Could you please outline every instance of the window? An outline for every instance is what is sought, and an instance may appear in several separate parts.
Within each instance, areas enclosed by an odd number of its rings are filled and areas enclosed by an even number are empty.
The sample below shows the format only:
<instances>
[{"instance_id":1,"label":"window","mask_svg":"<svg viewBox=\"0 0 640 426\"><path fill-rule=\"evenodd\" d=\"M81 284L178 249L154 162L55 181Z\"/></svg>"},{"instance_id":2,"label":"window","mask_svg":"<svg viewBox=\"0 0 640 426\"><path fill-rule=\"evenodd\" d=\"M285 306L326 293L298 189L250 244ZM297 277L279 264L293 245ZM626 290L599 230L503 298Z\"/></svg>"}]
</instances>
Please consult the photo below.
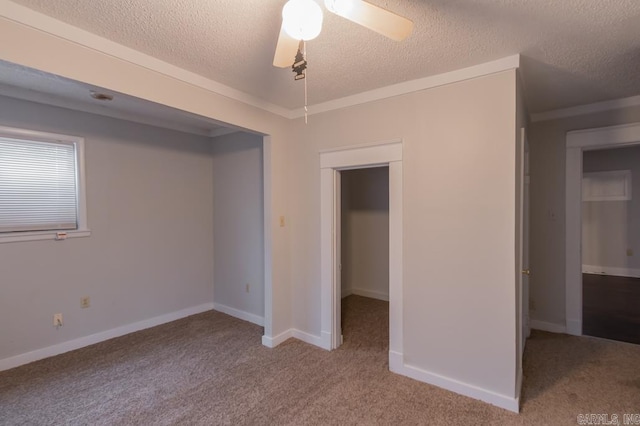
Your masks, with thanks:
<instances>
[{"instance_id":1,"label":"window","mask_svg":"<svg viewBox=\"0 0 640 426\"><path fill-rule=\"evenodd\" d=\"M631 200L631 179L632 175L630 170L617 170L613 171L599 172L583 173L583 186L582 191L583 201L626 201Z\"/></svg>"},{"instance_id":2,"label":"window","mask_svg":"<svg viewBox=\"0 0 640 426\"><path fill-rule=\"evenodd\" d=\"M4 127L0 127L0 242L7 242L46 239L64 239L68 237L88 236L89 232L87 227L84 189L83 138Z\"/></svg>"}]
</instances>

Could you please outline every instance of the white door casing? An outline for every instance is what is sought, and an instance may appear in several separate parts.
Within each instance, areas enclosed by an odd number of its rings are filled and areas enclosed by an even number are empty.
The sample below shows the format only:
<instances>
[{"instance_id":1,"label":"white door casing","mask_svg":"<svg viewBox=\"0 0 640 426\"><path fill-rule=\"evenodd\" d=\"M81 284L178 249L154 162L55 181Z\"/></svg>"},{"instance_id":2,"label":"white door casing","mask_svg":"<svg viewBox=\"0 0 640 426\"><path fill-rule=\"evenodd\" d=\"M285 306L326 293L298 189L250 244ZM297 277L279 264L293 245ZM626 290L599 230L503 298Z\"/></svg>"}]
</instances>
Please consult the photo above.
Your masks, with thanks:
<instances>
[{"instance_id":1,"label":"white door casing","mask_svg":"<svg viewBox=\"0 0 640 426\"><path fill-rule=\"evenodd\" d=\"M326 349L336 349L341 341L339 334L339 303L341 292L339 286L339 238L336 238L336 214L340 214L339 205L336 200L339 195L339 170L383 166L389 166L389 281L390 368L393 372L395 364L402 361L403 342L402 335L402 198L402 140L367 145L353 146L320 152L321 194L321 330L322 346Z\"/></svg>"},{"instance_id":2,"label":"white door casing","mask_svg":"<svg viewBox=\"0 0 640 426\"><path fill-rule=\"evenodd\" d=\"M529 190L530 185L529 162L529 150L528 141L525 128L521 128L520 143L520 191L521 196L520 201L520 234L519 261L522 272L519 277L521 296L521 331L522 335L520 347L521 356L523 354L526 341L530 334L529 303L529 275L530 271L529 258L529 227L530 229L529 216L530 199Z\"/></svg>"},{"instance_id":3,"label":"white door casing","mask_svg":"<svg viewBox=\"0 0 640 426\"><path fill-rule=\"evenodd\" d=\"M529 334L528 309L528 276L529 272L528 251L528 216L528 209L529 205L528 194L528 145L525 128L522 127L516 145L516 252L516 262L515 267L516 281L517 308L516 315L517 335L516 368L516 395L520 395L523 377L523 357L526 340Z\"/></svg>"},{"instance_id":4,"label":"white door casing","mask_svg":"<svg viewBox=\"0 0 640 426\"><path fill-rule=\"evenodd\" d=\"M566 323L566 333L574 335L582 335L582 173L583 151L589 150L609 148L640 144L640 123L631 123L631 124L567 132L566 141L565 220L565 256L566 267L565 271Z\"/></svg>"},{"instance_id":5,"label":"white door casing","mask_svg":"<svg viewBox=\"0 0 640 426\"><path fill-rule=\"evenodd\" d=\"M524 202L523 219L524 223L523 236L523 268L529 272L530 268L529 255L530 233L530 177L528 173L525 175L524 190ZM523 280L523 325L525 339L530 337L531 330L530 323L530 313L529 309L530 299L530 279L529 274L525 274L522 276ZM528 153L526 155L528 159Z\"/></svg>"},{"instance_id":6,"label":"white door casing","mask_svg":"<svg viewBox=\"0 0 640 426\"><path fill-rule=\"evenodd\" d=\"M271 136L267 135L263 137L263 220L264 240L263 239L264 252L264 334L262 338L263 345L272 346L273 328L273 306L274 302L272 285L273 281L273 261L272 250L273 242L272 219L272 194L271 163Z\"/></svg>"},{"instance_id":7,"label":"white door casing","mask_svg":"<svg viewBox=\"0 0 640 426\"><path fill-rule=\"evenodd\" d=\"M332 349L338 348L342 343L341 310L342 285L341 280L342 277L341 270L342 257L341 252L342 239L341 222L341 172L334 169L334 190L333 194L334 198L333 225L333 239L334 255L333 264L335 265L333 272L334 276L335 290L333 293L333 299L335 314L332 327L333 331L332 338Z\"/></svg>"}]
</instances>

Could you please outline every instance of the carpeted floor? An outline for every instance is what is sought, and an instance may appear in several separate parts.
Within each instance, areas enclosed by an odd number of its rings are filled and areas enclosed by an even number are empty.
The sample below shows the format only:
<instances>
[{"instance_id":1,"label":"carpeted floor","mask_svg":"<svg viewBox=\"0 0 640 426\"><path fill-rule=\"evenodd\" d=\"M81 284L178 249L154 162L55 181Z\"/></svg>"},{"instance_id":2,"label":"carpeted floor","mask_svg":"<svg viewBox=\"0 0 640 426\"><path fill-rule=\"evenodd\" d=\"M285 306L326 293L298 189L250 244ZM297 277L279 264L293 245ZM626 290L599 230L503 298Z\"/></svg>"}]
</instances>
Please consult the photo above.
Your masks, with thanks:
<instances>
[{"instance_id":1,"label":"carpeted floor","mask_svg":"<svg viewBox=\"0 0 640 426\"><path fill-rule=\"evenodd\" d=\"M388 308L387 303L351 295L346 299L343 319L345 343L339 350L328 352L293 339L272 350L260 345L262 328L216 312L204 313L0 373L0 425L81 424L91 425L220 424L424 424L447 425L455 424L576 425L577 414L594 413L622 414L640 412L640 346L596 339L536 332L527 343L522 411L519 415L388 372L388 331L386 327ZM469 362L473 362L473 350L469 350Z\"/></svg>"}]
</instances>

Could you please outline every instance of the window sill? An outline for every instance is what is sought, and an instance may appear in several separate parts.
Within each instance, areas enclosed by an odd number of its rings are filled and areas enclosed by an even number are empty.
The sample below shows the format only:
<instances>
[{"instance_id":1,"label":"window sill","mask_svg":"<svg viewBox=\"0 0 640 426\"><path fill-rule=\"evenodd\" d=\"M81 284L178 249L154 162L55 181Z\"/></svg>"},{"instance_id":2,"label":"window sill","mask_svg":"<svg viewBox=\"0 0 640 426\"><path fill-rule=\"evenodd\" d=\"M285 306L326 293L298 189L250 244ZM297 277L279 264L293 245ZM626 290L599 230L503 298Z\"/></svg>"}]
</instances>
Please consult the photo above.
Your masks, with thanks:
<instances>
[{"instance_id":1,"label":"window sill","mask_svg":"<svg viewBox=\"0 0 640 426\"><path fill-rule=\"evenodd\" d=\"M88 237L91 235L91 231L87 229L83 230L78 230L66 231L66 238L58 240L57 238L57 232L48 231L38 232L30 232L19 235L0 235L0 244L6 243L30 241L39 241L46 240L63 241L67 239L84 237Z\"/></svg>"}]
</instances>

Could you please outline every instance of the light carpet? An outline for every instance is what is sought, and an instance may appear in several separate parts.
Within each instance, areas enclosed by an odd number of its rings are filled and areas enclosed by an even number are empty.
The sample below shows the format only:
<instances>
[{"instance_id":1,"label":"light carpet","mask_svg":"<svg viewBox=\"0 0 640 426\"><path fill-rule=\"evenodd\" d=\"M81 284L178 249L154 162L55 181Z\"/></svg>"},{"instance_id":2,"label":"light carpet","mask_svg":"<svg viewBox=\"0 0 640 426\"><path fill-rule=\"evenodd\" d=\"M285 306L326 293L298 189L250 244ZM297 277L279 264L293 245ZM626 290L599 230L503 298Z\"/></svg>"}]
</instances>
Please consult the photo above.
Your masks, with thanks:
<instances>
[{"instance_id":1,"label":"light carpet","mask_svg":"<svg viewBox=\"0 0 640 426\"><path fill-rule=\"evenodd\" d=\"M388 372L388 303L351 295L344 302L343 322L345 343L339 350L328 352L292 338L273 350L260 345L262 328L217 312L208 312L142 331L0 373L0 423L4 425L43 425L53 424L94 425L245 424L249 425L362 424L422 424L445 425L457 424L576 425L578 414L595 413L621 414L640 413L640 346L588 338L535 332L527 343L522 408L520 415ZM468 352L469 362L474 363L471 346Z\"/></svg>"}]
</instances>

